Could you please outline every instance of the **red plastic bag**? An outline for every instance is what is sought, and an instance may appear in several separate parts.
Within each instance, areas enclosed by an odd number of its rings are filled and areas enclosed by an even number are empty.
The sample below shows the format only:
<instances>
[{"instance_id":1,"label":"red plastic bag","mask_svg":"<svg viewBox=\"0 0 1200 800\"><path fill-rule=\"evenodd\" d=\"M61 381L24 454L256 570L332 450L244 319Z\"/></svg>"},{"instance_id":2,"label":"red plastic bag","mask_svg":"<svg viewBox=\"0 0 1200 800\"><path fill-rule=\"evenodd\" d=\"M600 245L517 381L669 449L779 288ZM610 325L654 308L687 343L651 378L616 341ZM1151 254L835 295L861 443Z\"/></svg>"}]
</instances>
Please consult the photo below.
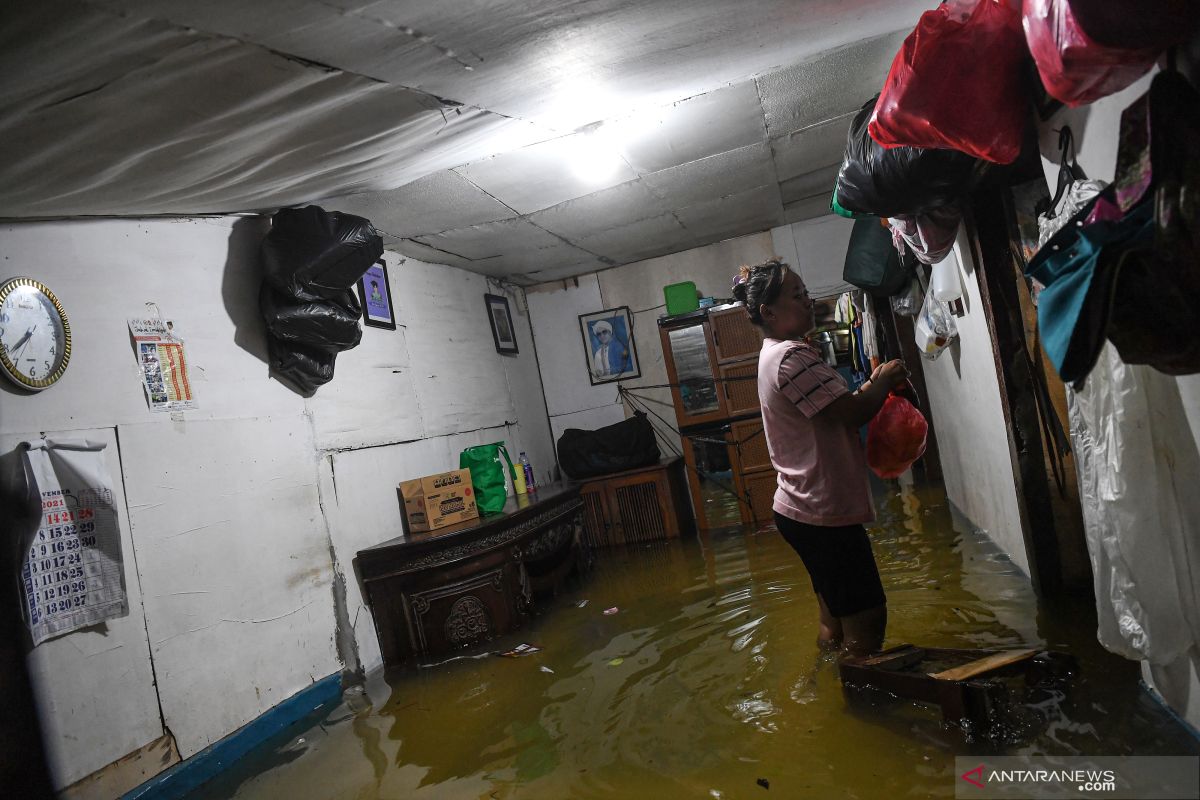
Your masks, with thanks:
<instances>
[{"instance_id":1,"label":"red plastic bag","mask_svg":"<svg viewBox=\"0 0 1200 800\"><path fill-rule=\"evenodd\" d=\"M905 472L925 451L928 423L919 410L908 400L893 393L886 398L881 409L869 423L867 438L867 464L880 478L895 478Z\"/></svg>"},{"instance_id":2,"label":"red plastic bag","mask_svg":"<svg viewBox=\"0 0 1200 800\"><path fill-rule=\"evenodd\" d=\"M1013 162L1019 154L1031 103L1022 81L1022 64L1026 48L1018 0L964 0L952 0L924 13L895 58L868 128L870 134L880 145L954 149L988 161L1004 164Z\"/></svg>"},{"instance_id":3,"label":"red plastic bag","mask_svg":"<svg viewBox=\"0 0 1200 800\"><path fill-rule=\"evenodd\" d=\"M1112 47L1098 43L1087 34L1077 21L1069 0L1023 0L1023 24L1027 43L1047 93L1071 107L1086 104L1124 89L1148 72L1155 62L1160 51L1156 47L1137 49Z\"/></svg>"}]
</instances>

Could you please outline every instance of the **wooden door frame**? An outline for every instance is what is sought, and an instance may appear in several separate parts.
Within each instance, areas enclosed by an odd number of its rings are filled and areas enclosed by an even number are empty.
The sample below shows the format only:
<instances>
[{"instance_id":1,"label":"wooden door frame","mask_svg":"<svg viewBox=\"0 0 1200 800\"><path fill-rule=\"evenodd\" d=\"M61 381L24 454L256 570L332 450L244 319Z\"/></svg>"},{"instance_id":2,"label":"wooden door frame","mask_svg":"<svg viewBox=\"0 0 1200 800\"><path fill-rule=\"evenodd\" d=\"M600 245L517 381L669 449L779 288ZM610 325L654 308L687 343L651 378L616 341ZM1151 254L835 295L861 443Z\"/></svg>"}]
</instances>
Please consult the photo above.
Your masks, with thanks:
<instances>
[{"instance_id":1,"label":"wooden door frame","mask_svg":"<svg viewBox=\"0 0 1200 800\"><path fill-rule=\"evenodd\" d=\"M1007 218L1009 211L1004 202L1005 184L998 180L988 182L972 195L964 220L970 241L983 309L992 347L1004 419L1008 433L1018 509L1033 588L1041 596L1056 596L1063 592L1062 569L1041 428L1034 388L1035 377L1030 369Z\"/></svg>"}]
</instances>

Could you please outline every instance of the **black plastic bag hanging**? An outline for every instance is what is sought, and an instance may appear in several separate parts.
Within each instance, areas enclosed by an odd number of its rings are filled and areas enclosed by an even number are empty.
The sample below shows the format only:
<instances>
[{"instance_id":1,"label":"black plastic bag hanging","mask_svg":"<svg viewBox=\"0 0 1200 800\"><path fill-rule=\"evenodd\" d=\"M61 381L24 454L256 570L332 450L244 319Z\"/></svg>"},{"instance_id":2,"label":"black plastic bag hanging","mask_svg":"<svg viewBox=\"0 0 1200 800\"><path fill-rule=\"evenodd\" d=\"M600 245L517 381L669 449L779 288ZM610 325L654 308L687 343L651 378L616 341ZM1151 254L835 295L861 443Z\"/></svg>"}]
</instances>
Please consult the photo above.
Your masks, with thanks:
<instances>
[{"instance_id":1,"label":"black plastic bag hanging","mask_svg":"<svg viewBox=\"0 0 1200 800\"><path fill-rule=\"evenodd\" d=\"M305 299L305 294L314 294L324 297L336 297L353 285L383 253L382 238L365 218L312 206L299 209L282 209L273 216L271 230L262 244L261 255L265 279L277 289L297 299Z\"/></svg>"},{"instance_id":2,"label":"black plastic bag hanging","mask_svg":"<svg viewBox=\"0 0 1200 800\"><path fill-rule=\"evenodd\" d=\"M361 305L352 290L344 290L339 297L324 300L315 297L298 301L276 290L270 283L264 282L260 292L260 307L269 332L275 339L285 342L295 342L332 353L353 348L359 344L362 334L359 322L362 315Z\"/></svg>"},{"instance_id":3,"label":"black plastic bag hanging","mask_svg":"<svg viewBox=\"0 0 1200 800\"><path fill-rule=\"evenodd\" d=\"M269 337L269 358L270 368L277 377L282 378L294 386L306 395L311 395L319 387L333 379L336 354L293 342L282 341L273 337Z\"/></svg>"},{"instance_id":4,"label":"black plastic bag hanging","mask_svg":"<svg viewBox=\"0 0 1200 800\"><path fill-rule=\"evenodd\" d=\"M848 134L845 157L837 178L836 195L838 204L848 211L885 217L922 214L939 207L956 203L963 199L986 168L986 162L954 150L899 147L885 148L869 136L868 127L878 96L865 104L853 118Z\"/></svg>"},{"instance_id":5,"label":"black plastic bag hanging","mask_svg":"<svg viewBox=\"0 0 1200 800\"><path fill-rule=\"evenodd\" d=\"M382 239L365 218L310 206L300 209L283 209L273 216L271 228L260 249L265 280L260 291L260 306L268 331L269 359L273 374L308 395L333 378L335 353L355 347L362 337L359 322L362 309L351 288L382 254Z\"/></svg>"}]
</instances>

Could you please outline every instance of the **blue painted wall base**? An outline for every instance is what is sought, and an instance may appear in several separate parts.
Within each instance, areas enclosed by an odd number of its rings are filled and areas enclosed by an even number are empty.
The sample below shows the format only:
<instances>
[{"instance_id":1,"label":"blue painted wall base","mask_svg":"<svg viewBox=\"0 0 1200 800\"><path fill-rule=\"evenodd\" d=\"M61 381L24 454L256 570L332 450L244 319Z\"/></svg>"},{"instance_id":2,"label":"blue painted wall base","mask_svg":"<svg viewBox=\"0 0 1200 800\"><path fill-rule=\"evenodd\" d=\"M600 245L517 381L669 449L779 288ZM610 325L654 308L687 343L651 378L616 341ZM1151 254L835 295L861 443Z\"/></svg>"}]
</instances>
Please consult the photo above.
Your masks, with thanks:
<instances>
[{"instance_id":1,"label":"blue painted wall base","mask_svg":"<svg viewBox=\"0 0 1200 800\"><path fill-rule=\"evenodd\" d=\"M231 766L260 744L295 723L323 709L341 698L341 674L332 674L290 697L236 731L125 794L121 800L175 800L183 797Z\"/></svg>"},{"instance_id":2,"label":"blue painted wall base","mask_svg":"<svg viewBox=\"0 0 1200 800\"><path fill-rule=\"evenodd\" d=\"M1200 731L1170 706L1157 690L1152 687L1143 680L1138 683L1144 691L1162 708L1186 730L1198 741L1200 741Z\"/></svg>"}]
</instances>

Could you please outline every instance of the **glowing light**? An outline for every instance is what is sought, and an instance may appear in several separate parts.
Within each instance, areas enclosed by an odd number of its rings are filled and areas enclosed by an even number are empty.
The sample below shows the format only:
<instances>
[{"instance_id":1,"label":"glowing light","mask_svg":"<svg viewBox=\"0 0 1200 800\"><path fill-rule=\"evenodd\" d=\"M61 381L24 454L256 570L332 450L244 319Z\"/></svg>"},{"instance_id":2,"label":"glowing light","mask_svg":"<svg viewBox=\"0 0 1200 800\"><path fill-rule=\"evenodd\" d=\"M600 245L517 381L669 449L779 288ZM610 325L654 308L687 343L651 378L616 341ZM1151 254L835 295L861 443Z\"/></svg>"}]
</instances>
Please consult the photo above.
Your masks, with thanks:
<instances>
[{"instance_id":1,"label":"glowing light","mask_svg":"<svg viewBox=\"0 0 1200 800\"><path fill-rule=\"evenodd\" d=\"M604 126L599 126L570 137L569 161L573 173L580 179L589 183L600 183L610 178L625 164L611 138L603 132Z\"/></svg>"}]
</instances>

